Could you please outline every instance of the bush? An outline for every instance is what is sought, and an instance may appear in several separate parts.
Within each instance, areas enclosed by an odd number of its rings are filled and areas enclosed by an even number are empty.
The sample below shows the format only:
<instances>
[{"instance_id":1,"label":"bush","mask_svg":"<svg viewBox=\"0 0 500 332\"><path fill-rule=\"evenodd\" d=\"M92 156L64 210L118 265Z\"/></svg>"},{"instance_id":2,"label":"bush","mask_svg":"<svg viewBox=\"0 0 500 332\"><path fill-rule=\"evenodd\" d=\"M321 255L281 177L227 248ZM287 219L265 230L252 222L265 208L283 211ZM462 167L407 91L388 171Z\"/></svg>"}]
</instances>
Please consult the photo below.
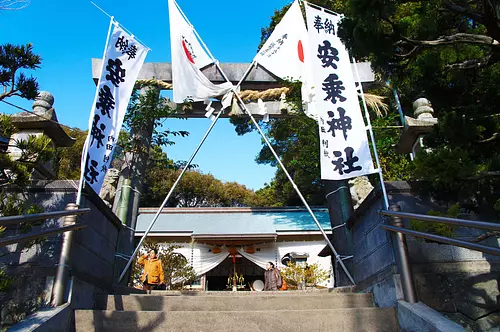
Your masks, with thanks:
<instances>
[{"instance_id":1,"label":"bush","mask_svg":"<svg viewBox=\"0 0 500 332\"><path fill-rule=\"evenodd\" d=\"M309 285L316 287L319 283L323 282L328 279L329 273L325 270L320 268L317 263L309 265L307 264L301 264L289 263L287 267L284 268L280 271L283 279L285 280L287 284L290 289L299 289L303 287L305 288Z\"/></svg>"},{"instance_id":2,"label":"bush","mask_svg":"<svg viewBox=\"0 0 500 332\"><path fill-rule=\"evenodd\" d=\"M410 225L411 229L421 232L429 233L441 236L452 237L456 226L437 222L427 222L416 220L410 220ZM459 202L449 208L446 213L437 212L432 210L427 213L427 215L436 216L440 216L452 218L457 218L460 208Z\"/></svg>"}]
</instances>

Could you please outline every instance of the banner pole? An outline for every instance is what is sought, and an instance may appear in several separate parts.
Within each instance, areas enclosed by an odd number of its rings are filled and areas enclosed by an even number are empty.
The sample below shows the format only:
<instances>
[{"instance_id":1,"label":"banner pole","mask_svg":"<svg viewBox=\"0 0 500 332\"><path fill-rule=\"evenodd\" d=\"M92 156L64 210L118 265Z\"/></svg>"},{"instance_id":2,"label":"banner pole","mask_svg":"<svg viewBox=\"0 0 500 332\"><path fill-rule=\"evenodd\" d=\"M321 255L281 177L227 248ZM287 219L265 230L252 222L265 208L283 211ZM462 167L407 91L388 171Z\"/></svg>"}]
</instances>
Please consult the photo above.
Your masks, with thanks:
<instances>
[{"instance_id":1,"label":"banner pole","mask_svg":"<svg viewBox=\"0 0 500 332\"><path fill-rule=\"evenodd\" d=\"M250 117L252 121L256 127L277 161L300 198L304 205L315 222L335 257L350 280L354 286L355 282L352 276L343 262L340 256L332 244L326 233L314 214L306 200L303 196L298 187L293 180L277 154L265 135L262 130L258 123L255 119L251 113L247 108L245 104L239 95L235 92L236 97L241 104L243 109ZM226 75L222 70L217 62L216 63L217 67L226 81L230 82ZM248 73L254 65L253 61L251 65L247 72ZM242 79L238 84L238 86L244 80Z\"/></svg>"},{"instance_id":2,"label":"banner pole","mask_svg":"<svg viewBox=\"0 0 500 332\"><path fill-rule=\"evenodd\" d=\"M82 197L82 193L85 180L84 179L85 166L89 145L90 140L89 140L91 133L92 121L92 117L90 117L89 124L89 131L86 139L82 153L81 164L81 174L77 194L76 201L76 205L80 207ZM96 104L98 96L98 87L99 87L102 74L105 65L104 61L110 38L111 32L112 27L114 23L114 16L110 16L110 21L109 25L102 59L103 59L99 76L99 81L97 85L94 100L92 106Z\"/></svg>"},{"instance_id":3,"label":"banner pole","mask_svg":"<svg viewBox=\"0 0 500 332\"><path fill-rule=\"evenodd\" d=\"M372 142L375 158L377 165L380 180L381 188L383 193L384 203L387 210L389 209L389 202L381 167L377 150L376 143L373 132L371 121L366 102L362 85L357 67L355 58L352 56L353 65L356 77L356 81L358 82L365 114L366 119L368 123L368 129L370 133L370 137Z\"/></svg>"},{"instance_id":4,"label":"banner pole","mask_svg":"<svg viewBox=\"0 0 500 332\"><path fill-rule=\"evenodd\" d=\"M152 51L153 50L146 45L133 34L132 32L119 22L115 21L121 28L129 33L134 39L135 40L141 44L150 51ZM107 16L113 19L114 17L109 14L96 4L92 1L91 2L92 6L93 5L99 10Z\"/></svg>"},{"instance_id":5,"label":"banner pole","mask_svg":"<svg viewBox=\"0 0 500 332\"><path fill-rule=\"evenodd\" d=\"M332 244L326 233L314 214L309 205L296 184L295 183L272 146L263 132L260 126L251 113L246 107L239 95L236 95L238 99L256 127L282 169L298 195L319 229L335 257L350 280L354 286L355 282L352 276L343 262L340 256Z\"/></svg>"},{"instance_id":6,"label":"banner pole","mask_svg":"<svg viewBox=\"0 0 500 332\"><path fill-rule=\"evenodd\" d=\"M159 208L144 234L135 249L119 277L118 284L123 278L130 266L141 246L144 241L151 230L176 187L185 173L198 152L208 136L215 125L220 116L223 113L222 108L212 122L210 126L201 140L199 144L184 167L181 173L169 191L166 197Z\"/></svg>"}]
</instances>

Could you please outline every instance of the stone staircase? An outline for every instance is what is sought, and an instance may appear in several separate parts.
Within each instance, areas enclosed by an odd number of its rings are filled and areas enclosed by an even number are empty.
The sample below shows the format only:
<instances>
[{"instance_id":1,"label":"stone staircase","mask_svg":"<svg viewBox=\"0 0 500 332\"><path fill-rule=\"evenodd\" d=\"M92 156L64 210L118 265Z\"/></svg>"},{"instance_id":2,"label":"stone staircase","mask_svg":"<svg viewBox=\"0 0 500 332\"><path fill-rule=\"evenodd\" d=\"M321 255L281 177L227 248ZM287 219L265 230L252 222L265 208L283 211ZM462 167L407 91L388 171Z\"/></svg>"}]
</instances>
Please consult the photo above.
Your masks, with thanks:
<instances>
[{"instance_id":1,"label":"stone staircase","mask_svg":"<svg viewBox=\"0 0 500 332\"><path fill-rule=\"evenodd\" d=\"M76 331L207 331L236 331L240 332L261 331L279 332L308 331L343 331L390 332L399 330L394 308L375 308L371 294L358 294L337 290L331 292L322 291L306 292L181 292L170 292L154 291L150 294L104 295L98 297L94 310L75 310Z\"/></svg>"}]
</instances>

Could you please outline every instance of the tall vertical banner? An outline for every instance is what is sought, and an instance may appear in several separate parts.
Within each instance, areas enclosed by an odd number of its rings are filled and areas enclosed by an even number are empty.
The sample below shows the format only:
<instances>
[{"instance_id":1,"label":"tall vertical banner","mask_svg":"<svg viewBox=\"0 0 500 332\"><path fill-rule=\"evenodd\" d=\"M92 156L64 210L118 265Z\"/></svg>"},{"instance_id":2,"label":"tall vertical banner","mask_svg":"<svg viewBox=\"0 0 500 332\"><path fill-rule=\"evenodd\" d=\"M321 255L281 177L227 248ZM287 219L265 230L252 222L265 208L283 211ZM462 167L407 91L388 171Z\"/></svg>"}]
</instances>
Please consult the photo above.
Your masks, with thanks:
<instances>
[{"instance_id":1,"label":"tall vertical banner","mask_svg":"<svg viewBox=\"0 0 500 332\"><path fill-rule=\"evenodd\" d=\"M309 59L308 66L312 76L315 98L314 107L318 115L320 142L321 179L339 180L375 173L366 132L366 126L361 112L356 85L348 52L337 34L340 16L327 13L305 4L306 12L309 42Z\"/></svg>"},{"instance_id":2,"label":"tall vertical banner","mask_svg":"<svg viewBox=\"0 0 500 332\"><path fill-rule=\"evenodd\" d=\"M128 34L115 23L111 37L107 46L102 64L101 75L98 83L89 121L89 132L86 143L86 155L82 155L82 173L83 177L96 193L100 192L106 172L109 167L122 125L127 108L137 77L146 57L148 49L141 44L135 41L134 37Z\"/></svg>"}]
</instances>

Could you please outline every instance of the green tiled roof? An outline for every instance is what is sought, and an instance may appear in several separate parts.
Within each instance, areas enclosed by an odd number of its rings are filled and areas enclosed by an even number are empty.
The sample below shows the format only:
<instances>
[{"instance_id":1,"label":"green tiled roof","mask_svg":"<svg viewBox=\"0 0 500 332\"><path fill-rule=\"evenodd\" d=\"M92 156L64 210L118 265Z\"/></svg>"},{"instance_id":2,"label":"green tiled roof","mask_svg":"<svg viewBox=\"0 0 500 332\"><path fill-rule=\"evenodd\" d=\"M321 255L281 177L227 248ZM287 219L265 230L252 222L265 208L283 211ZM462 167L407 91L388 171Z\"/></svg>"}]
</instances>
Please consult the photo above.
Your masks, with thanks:
<instances>
[{"instance_id":1,"label":"green tiled roof","mask_svg":"<svg viewBox=\"0 0 500 332\"><path fill-rule=\"evenodd\" d=\"M225 212L218 210L216 214L205 209L200 209L200 213L192 210L178 213L171 210L167 213L161 214L152 229L152 232L191 232L195 235L220 235L253 234L274 234L278 231L308 231L319 230L310 214L305 210L287 211L283 213L283 210L275 212L270 209L265 211L253 212L254 211L242 212ZM141 232L145 231L155 215L154 213L141 213L138 217L136 231ZM330 229L329 215L327 209L314 209L314 214L324 229Z\"/></svg>"}]
</instances>

